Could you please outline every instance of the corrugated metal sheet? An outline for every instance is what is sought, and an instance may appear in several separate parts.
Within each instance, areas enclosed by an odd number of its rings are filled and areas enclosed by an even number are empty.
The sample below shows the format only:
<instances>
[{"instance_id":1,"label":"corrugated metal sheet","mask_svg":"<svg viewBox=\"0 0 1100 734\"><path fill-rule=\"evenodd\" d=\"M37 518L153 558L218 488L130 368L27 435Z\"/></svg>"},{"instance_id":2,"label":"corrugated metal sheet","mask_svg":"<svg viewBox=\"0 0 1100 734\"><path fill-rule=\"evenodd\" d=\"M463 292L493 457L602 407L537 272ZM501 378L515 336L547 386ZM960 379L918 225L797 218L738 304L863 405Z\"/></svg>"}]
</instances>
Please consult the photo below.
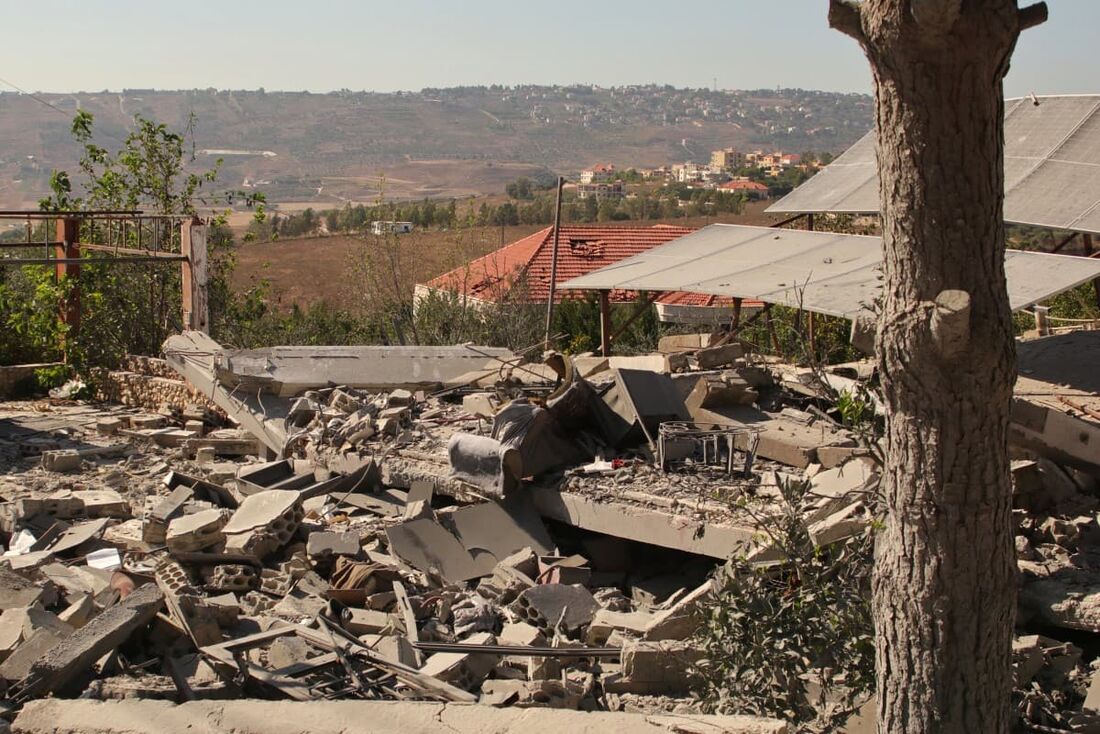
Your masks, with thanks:
<instances>
[{"instance_id":1,"label":"corrugated metal sheet","mask_svg":"<svg viewBox=\"0 0 1100 734\"><path fill-rule=\"evenodd\" d=\"M652 291L687 291L760 300L835 316L853 317L878 293L881 256L881 238L833 233L715 224L641 254L561 284L562 289L622 289ZM1012 310L1022 309L1100 276L1100 260L1011 250L1006 253L1006 273Z\"/></svg>"},{"instance_id":2,"label":"corrugated metal sheet","mask_svg":"<svg viewBox=\"0 0 1100 734\"><path fill-rule=\"evenodd\" d=\"M1005 160L1006 187L1005 218L1008 222L1100 234L1100 95L1040 97L1038 106L1029 98L1006 101ZM873 131L859 141L827 167L767 210L776 213L834 212L839 213L873 213L879 210L877 171Z\"/></svg>"}]
</instances>

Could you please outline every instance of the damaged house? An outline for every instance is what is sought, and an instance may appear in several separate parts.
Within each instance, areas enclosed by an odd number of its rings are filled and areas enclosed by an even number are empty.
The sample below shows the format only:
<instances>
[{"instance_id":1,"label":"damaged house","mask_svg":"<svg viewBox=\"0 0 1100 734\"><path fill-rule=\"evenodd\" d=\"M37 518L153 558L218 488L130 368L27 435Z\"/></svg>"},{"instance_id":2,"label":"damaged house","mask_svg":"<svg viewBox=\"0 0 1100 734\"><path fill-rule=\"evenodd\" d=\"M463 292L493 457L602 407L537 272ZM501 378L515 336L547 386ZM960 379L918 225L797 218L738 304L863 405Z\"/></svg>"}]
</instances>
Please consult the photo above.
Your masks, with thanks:
<instances>
[{"instance_id":1,"label":"damaged house","mask_svg":"<svg viewBox=\"0 0 1100 734\"><path fill-rule=\"evenodd\" d=\"M738 338L738 328L664 336L652 354L628 357L547 351L536 358L496 347L280 347L244 350L217 343L201 327L202 299L196 289L188 329L165 340L162 359L136 358L102 377L98 401L55 398L0 403L0 540L0 718L19 732L114 731L156 724L180 729L205 721L216 731L296 731L343 732L371 721L379 730L727 732L782 734L794 726L773 717L701 714L691 690L706 607L732 556L779 574L789 559L761 528L761 517L796 518L816 550L861 534L872 522L878 446L836 410L837 395L856 395L875 375L869 360L811 369L759 352ZM1100 625L1100 389L1096 377L1100 332L1079 330L1022 341L1010 433L1019 589L1014 663L1018 713L1038 731L1100 731L1100 675L1090 663ZM850 318L859 344L882 250L878 238L788 229L716 225L694 231L671 228L561 227L557 293L596 290L603 300L698 296L703 307L760 302ZM520 281L530 297L548 299L553 230L546 230L424 285L493 304ZM1005 261L1011 306L1019 311L1100 276L1100 259L1009 250ZM844 688L844 671L831 670L818 683ZM795 502L782 489L794 481L810 489ZM1097 228L1081 215L1067 220L1085 235Z\"/></svg>"}]
</instances>

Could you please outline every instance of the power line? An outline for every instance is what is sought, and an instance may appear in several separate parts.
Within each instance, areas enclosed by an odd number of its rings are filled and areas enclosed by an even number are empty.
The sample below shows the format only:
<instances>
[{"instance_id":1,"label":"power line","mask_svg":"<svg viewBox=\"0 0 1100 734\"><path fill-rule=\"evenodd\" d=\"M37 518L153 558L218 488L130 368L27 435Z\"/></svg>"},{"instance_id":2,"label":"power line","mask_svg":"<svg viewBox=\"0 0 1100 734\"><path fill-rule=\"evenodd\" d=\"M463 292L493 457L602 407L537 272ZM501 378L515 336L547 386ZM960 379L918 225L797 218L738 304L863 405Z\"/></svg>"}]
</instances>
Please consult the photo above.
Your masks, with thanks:
<instances>
[{"instance_id":1,"label":"power line","mask_svg":"<svg viewBox=\"0 0 1100 734\"><path fill-rule=\"evenodd\" d=\"M1 77L0 78L0 82L9 86L21 93L28 96L46 106L68 117L71 114L63 110L46 100L21 88L13 83Z\"/></svg>"}]
</instances>

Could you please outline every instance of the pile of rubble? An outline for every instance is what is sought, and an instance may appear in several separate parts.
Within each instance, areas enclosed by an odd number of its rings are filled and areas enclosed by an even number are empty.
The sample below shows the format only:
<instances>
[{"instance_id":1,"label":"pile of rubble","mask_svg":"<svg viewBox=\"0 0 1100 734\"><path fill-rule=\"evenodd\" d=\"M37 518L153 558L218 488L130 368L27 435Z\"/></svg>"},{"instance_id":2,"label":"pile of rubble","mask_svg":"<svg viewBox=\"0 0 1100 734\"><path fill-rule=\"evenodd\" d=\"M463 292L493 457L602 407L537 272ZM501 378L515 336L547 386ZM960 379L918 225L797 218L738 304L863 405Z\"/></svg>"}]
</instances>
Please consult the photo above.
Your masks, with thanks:
<instances>
[{"instance_id":1,"label":"pile of rubble","mask_svg":"<svg viewBox=\"0 0 1100 734\"><path fill-rule=\"evenodd\" d=\"M280 348L247 352L225 350L201 334L187 333L166 342L167 364L189 382L154 412L119 405L7 404L0 415L0 453L9 469L0 484L0 532L7 548L0 565L0 699L9 714L45 696L186 701L245 698L402 700L696 716L723 731L784 731L782 722L702 716L690 695L692 665L701 655L692 642L714 570L735 551L766 564L782 560L757 531L760 516L797 511L820 546L863 531L872 516L867 497L878 479L868 449L832 416L824 385L851 390L866 368L848 364L823 375L746 355L741 346L694 335L662 339L660 354L629 358L548 355L538 364L489 348ZM1052 639L1052 628L1100 631L1100 531L1095 520L1100 491L1094 476L1033 419L1013 467L1020 518L1021 620L1047 629L1018 643L1020 704L1032 723L1087 731L1094 697L1081 649ZM785 508L780 483L805 480L812 487L802 507Z\"/></svg>"}]
</instances>

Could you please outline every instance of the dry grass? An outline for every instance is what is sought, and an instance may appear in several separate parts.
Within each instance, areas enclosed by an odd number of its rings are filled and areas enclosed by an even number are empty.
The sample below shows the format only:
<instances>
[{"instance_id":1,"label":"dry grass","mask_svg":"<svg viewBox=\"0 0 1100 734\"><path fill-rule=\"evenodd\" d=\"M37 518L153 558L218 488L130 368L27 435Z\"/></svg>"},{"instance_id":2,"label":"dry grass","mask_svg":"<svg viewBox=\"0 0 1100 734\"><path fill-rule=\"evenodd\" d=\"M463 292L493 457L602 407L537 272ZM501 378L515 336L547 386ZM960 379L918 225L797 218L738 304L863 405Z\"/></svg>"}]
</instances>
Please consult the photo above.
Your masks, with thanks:
<instances>
[{"instance_id":1,"label":"dry grass","mask_svg":"<svg viewBox=\"0 0 1100 734\"><path fill-rule=\"evenodd\" d=\"M364 286L353 264L373 239L369 237L333 236L281 240L276 242L241 245L237 249L238 264L232 281L237 289L247 288L262 279L268 280L274 289L278 305L284 309L296 304L304 307L316 301L324 301L333 306L351 307L362 302ZM543 228L539 224L513 227L487 227L445 231L415 232L397 239L401 287L411 295L414 285L431 279L466 262ZM767 226L780 218L763 212L769 202L753 202L742 215L668 220L663 223L697 227L717 222L724 222ZM618 222L610 226L638 226L638 222Z\"/></svg>"}]
</instances>

